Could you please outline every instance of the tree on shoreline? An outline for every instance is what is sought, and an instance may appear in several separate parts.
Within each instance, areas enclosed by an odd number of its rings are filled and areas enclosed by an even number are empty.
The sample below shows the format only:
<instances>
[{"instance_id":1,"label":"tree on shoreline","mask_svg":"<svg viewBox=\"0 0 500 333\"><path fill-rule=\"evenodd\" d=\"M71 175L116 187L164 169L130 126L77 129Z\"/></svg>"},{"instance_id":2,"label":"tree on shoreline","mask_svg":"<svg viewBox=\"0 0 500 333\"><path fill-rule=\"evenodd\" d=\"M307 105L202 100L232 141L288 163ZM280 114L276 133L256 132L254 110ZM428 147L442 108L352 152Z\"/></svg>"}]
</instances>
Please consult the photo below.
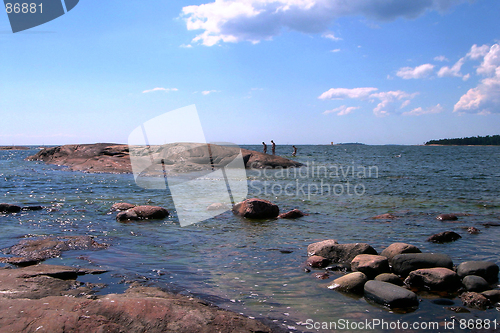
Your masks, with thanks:
<instances>
[{"instance_id":1,"label":"tree on shoreline","mask_svg":"<svg viewBox=\"0 0 500 333\"><path fill-rule=\"evenodd\" d=\"M500 145L500 135L494 135L492 136L488 135L483 137L479 136L474 137L458 138L448 139L432 140L425 143L425 145L435 145L433 144L442 145Z\"/></svg>"}]
</instances>

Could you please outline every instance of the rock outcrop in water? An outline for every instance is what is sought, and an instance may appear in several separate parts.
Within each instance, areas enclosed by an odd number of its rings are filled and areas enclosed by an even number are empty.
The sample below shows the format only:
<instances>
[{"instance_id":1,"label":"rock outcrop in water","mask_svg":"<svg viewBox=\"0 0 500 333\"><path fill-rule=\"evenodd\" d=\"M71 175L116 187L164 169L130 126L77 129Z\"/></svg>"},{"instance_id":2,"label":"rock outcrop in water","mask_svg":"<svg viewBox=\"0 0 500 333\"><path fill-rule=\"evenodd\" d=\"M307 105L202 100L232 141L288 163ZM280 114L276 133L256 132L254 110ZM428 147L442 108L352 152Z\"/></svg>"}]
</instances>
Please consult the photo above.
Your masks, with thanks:
<instances>
[{"instance_id":1,"label":"rock outcrop in water","mask_svg":"<svg viewBox=\"0 0 500 333\"><path fill-rule=\"evenodd\" d=\"M32 161L42 161L49 164L54 164L68 167L74 171L81 171L93 173L131 173L132 171L129 146L123 144L97 143L95 144L67 145L41 149L38 153L27 158ZM192 171L211 170L212 166L219 167L229 163L240 153L240 149L236 147L222 146L210 144L204 145L193 143L179 143L170 145L156 146L133 146L133 153L135 157L142 157L147 161L151 160L153 164L159 165L163 159L165 169L180 173ZM246 168L281 168L298 167L303 164L278 156L270 155L245 149L241 149L244 164Z\"/></svg>"}]
</instances>

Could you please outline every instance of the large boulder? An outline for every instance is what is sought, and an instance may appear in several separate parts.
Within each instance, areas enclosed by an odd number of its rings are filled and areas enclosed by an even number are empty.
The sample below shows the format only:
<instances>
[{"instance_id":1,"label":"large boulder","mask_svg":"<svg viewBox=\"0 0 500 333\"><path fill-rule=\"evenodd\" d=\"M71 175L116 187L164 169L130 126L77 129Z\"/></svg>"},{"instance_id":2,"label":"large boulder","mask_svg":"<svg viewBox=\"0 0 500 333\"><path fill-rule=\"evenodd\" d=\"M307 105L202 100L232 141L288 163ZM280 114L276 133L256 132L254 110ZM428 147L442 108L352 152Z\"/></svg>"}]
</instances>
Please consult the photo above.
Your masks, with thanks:
<instances>
[{"instance_id":1,"label":"large boulder","mask_svg":"<svg viewBox=\"0 0 500 333\"><path fill-rule=\"evenodd\" d=\"M413 288L423 289L435 291L456 291L461 285L460 279L456 273L452 270L447 268L438 267L434 268L420 269L410 272L408 277L406 279L404 283Z\"/></svg>"},{"instance_id":2,"label":"large boulder","mask_svg":"<svg viewBox=\"0 0 500 333\"><path fill-rule=\"evenodd\" d=\"M483 278L479 276L475 275L468 275L463 278L462 283L467 291L480 292L488 290L490 287L487 281Z\"/></svg>"},{"instance_id":3,"label":"large boulder","mask_svg":"<svg viewBox=\"0 0 500 333\"><path fill-rule=\"evenodd\" d=\"M354 272L345 275L334 280L328 287L330 289L344 292L353 293L362 293L364 285L368 280L367 276L361 272Z\"/></svg>"},{"instance_id":4,"label":"large boulder","mask_svg":"<svg viewBox=\"0 0 500 333\"><path fill-rule=\"evenodd\" d=\"M0 213L16 213L21 211L21 207L20 206L4 203L0 203Z\"/></svg>"},{"instance_id":5,"label":"large boulder","mask_svg":"<svg viewBox=\"0 0 500 333\"><path fill-rule=\"evenodd\" d=\"M390 283L372 280L365 283L364 288L364 297L367 299L390 308L404 308L417 307L419 303L418 300L417 295L411 291Z\"/></svg>"},{"instance_id":6,"label":"large boulder","mask_svg":"<svg viewBox=\"0 0 500 333\"><path fill-rule=\"evenodd\" d=\"M320 255L330 260L335 263L350 263L357 255L362 254L370 254L377 255L376 250L372 248L369 244L363 243L339 244L335 244L335 240L330 240L326 241L320 242L308 246L308 255Z\"/></svg>"},{"instance_id":7,"label":"large boulder","mask_svg":"<svg viewBox=\"0 0 500 333\"><path fill-rule=\"evenodd\" d=\"M457 274L462 278L468 275L475 275L483 277L490 284L494 283L498 281L499 266L493 262L489 261L467 261L469 262L464 262L460 264L457 268Z\"/></svg>"},{"instance_id":8,"label":"large boulder","mask_svg":"<svg viewBox=\"0 0 500 333\"><path fill-rule=\"evenodd\" d=\"M442 243L455 241L463 237L460 236L460 235L452 231L446 231L430 236L427 240L427 241L437 243Z\"/></svg>"},{"instance_id":9,"label":"large boulder","mask_svg":"<svg viewBox=\"0 0 500 333\"><path fill-rule=\"evenodd\" d=\"M247 218L254 219L269 219L276 218L279 214L279 207L269 201L261 199L252 198L236 204L232 210L234 214Z\"/></svg>"},{"instance_id":10,"label":"large boulder","mask_svg":"<svg viewBox=\"0 0 500 333\"><path fill-rule=\"evenodd\" d=\"M395 256L399 254L408 253L421 253L421 251L415 246L410 244L404 243L394 243L385 248L381 253L381 255L386 257L390 260L391 259Z\"/></svg>"},{"instance_id":11,"label":"large boulder","mask_svg":"<svg viewBox=\"0 0 500 333\"><path fill-rule=\"evenodd\" d=\"M368 254L360 254L355 257L351 262L351 267L352 271L356 271L363 272L369 279L373 279L376 276L382 273L386 273L390 272L388 260L385 256L376 255Z\"/></svg>"},{"instance_id":12,"label":"large boulder","mask_svg":"<svg viewBox=\"0 0 500 333\"><path fill-rule=\"evenodd\" d=\"M418 269L427 268L442 267L450 269L454 268L453 267L453 263L451 259L448 255L443 254L425 253L409 253L405 254L395 255L390 262L392 266L393 273L405 278L410 272Z\"/></svg>"},{"instance_id":13,"label":"large boulder","mask_svg":"<svg viewBox=\"0 0 500 333\"><path fill-rule=\"evenodd\" d=\"M490 300L483 295L476 292L466 292L462 294L461 293L460 298L464 305L470 308L474 308L478 309L483 310L487 309L491 304Z\"/></svg>"},{"instance_id":14,"label":"large boulder","mask_svg":"<svg viewBox=\"0 0 500 333\"><path fill-rule=\"evenodd\" d=\"M118 221L136 220L153 219L162 219L169 216L169 212L164 208L157 206L152 206L144 205L142 206L137 206L118 213L116 217Z\"/></svg>"},{"instance_id":15,"label":"large boulder","mask_svg":"<svg viewBox=\"0 0 500 333\"><path fill-rule=\"evenodd\" d=\"M404 284L402 280L396 275L392 273L384 273L377 275L375 278L375 280L383 282L391 283L399 286L403 286Z\"/></svg>"}]
</instances>

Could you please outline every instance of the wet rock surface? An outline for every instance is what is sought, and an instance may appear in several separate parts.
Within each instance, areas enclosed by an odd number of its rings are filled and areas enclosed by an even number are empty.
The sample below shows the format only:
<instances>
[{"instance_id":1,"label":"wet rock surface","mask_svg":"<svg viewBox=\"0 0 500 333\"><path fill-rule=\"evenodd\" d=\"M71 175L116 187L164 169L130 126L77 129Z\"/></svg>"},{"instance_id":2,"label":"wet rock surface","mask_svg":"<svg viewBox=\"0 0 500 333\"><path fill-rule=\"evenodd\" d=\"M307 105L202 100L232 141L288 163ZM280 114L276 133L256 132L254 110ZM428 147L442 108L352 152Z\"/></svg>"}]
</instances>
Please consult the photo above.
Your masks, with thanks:
<instances>
[{"instance_id":1,"label":"wet rock surface","mask_svg":"<svg viewBox=\"0 0 500 333\"><path fill-rule=\"evenodd\" d=\"M310 249L308 246L308 253L313 254L320 255L330 260L335 263L350 263L357 255L362 254L368 254L377 255L378 253L369 244L363 243L339 244L334 244L331 239L327 241L319 242L316 244L310 244L313 246Z\"/></svg>"},{"instance_id":2,"label":"wet rock surface","mask_svg":"<svg viewBox=\"0 0 500 333\"><path fill-rule=\"evenodd\" d=\"M390 260L391 259L395 256L399 254L410 253L421 253L420 249L413 245L405 243L393 243L381 252L381 255L386 257Z\"/></svg>"},{"instance_id":3,"label":"wet rock surface","mask_svg":"<svg viewBox=\"0 0 500 333\"><path fill-rule=\"evenodd\" d=\"M343 292L358 293L362 293L363 291L364 285L368 280L367 276L361 272L353 272L338 278L333 281L328 287L330 289L339 291Z\"/></svg>"},{"instance_id":4,"label":"wet rock surface","mask_svg":"<svg viewBox=\"0 0 500 333\"><path fill-rule=\"evenodd\" d=\"M485 291L489 289L489 285L487 281L483 278L479 276L475 275L468 275L464 277L462 281L463 285L467 291L480 292Z\"/></svg>"},{"instance_id":5,"label":"wet rock surface","mask_svg":"<svg viewBox=\"0 0 500 333\"><path fill-rule=\"evenodd\" d=\"M441 243L452 242L462 238L460 235L452 231L446 231L430 236L427 240L427 241L435 243Z\"/></svg>"},{"instance_id":6,"label":"wet rock surface","mask_svg":"<svg viewBox=\"0 0 500 333\"><path fill-rule=\"evenodd\" d=\"M355 257L351 262L351 270L356 271L363 272L368 278L372 279L379 274L391 272L390 271L388 260L385 256L366 254L360 254Z\"/></svg>"},{"instance_id":7,"label":"wet rock surface","mask_svg":"<svg viewBox=\"0 0 500 333\"><path fill-rule=\"evenodd\" d=\"M11 247L1 250L5 253L21 257L26 261L40 261L51 258L59 257L62 252L72 250L100 249L107 248L108 244L101 244L97 242L90 236L67 236L65 237L60 236L56 237L44 237L32 239L26 239L22 240L17 244Z\"/></svg>"},{"instance_id":8,"label":"wet rock surface","mask_svg":"<svg viewBox=\"0 0 500 333\"><path fill-rule=\"evenodd\" d=\"M453 270L445 268L439 267L438 268L420 269L410 272L408 277L406 278L405 283L409 286L414 288L430 290L435 291L455 291L461 286L461 282L459 277Z\"/></svg>"},{"instance_id":9,"label":"wet rock surface","mask_svg":"<svg viewBox=\"0 0 500 333\"><path fill-rule=\"evenodd\" d=\"M169 216L169 212L165 208L154 206L143 205L141 206L136 206L127 210L119 212L116 217L117 221L141 220L156 219L161 219L165 218Z\"/></svg>"},{"instance_id":10,"label":"wet rock surface","mask_svg":"<svg viewBox=\"0 0 500 333\"><path fill-rule=\"evenodd\" d=\"M406 277L410 272L418 269L427 268L442 267L450 269L454 268L453 267L453 263L451 259L448 255L443 254L425 253L410 253L408 254L403 254L397 255L391 259L391 263L393 272L398 275L402 277Z\"/></svg>"},{"instance_id":11,"label":"wet rock surface","mask_svg":"<svg viewBox=\"0 0 500 333\"><path fill-rule=\"evenodd\" d=\"M376 276L375 279L375 280L394 284L398 286L403 286L404 284L402 280L396 275L392 273L383 273L381 274Z\"/></svg>"},{"instance_id":12,"label":"wet rock surface","mask_svg":"<svg viewBox=\"0 0 500 333\"><path fill-rule=\"evenodd\" d=\"M367 299L384 306L391 308L409 308L418 306L419 302L416 294L411 291L390 283L373 280L367 281L364 286L364 297Z\"/></svg>"},{"instance_id":13,"label":"wet rock surface","mask_svg":"<svg viewBox=\"0 0 500 333\"><path fill-rule=\"evenodd\" d=\"M491 303L488 298L481 294L476 292L466 292L462 294L461 293L460 298L464 305L470 308L476 308L474 309L484 310L488 308L491 304Z\"/></svg>"},{"instance_id":14,"label":"wet rock surface","mask_svg":"<svg viewBox=\"0 0 500 333\"><path fill-rule=\"evenodd\" d=\"M498 281L499 266L493 262L489 261L468 261L460 264L457 268L457 274L462 278L468 275L475 275L483 277L489 283L494 283Z\"/></svg>"},{"instance_id":15,"label":"wet rock surface","mask_svg":"<svg viewBox=\"0 0 500 333\"><path fill-rule=\"evenodd\" d=\"M276 218L279 214L279 207L269 201L261 199L252 198L236 204L232 210L234 214L243 217L253 219L269 219Z\"/></svg>"}]
</instances>

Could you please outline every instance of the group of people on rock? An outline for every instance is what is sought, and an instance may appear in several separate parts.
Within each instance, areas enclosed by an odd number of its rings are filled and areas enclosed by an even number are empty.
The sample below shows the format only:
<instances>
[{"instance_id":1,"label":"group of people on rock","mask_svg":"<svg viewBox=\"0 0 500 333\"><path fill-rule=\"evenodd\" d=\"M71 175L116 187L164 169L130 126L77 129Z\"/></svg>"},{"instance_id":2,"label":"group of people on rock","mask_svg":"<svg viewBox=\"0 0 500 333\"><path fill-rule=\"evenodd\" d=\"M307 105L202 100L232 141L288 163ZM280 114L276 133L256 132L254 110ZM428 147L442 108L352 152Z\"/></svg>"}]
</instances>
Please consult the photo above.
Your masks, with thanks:
<instances>
[{"instance_id":1,"label":"group of people on rock","mask_svg":"<svg viewBox=\"0 0 500 333\"><path fill-rule=\"evenodd\" d=\"M272 145L272 155L275 155L276 144L275 143L272 139L271 141ZM262 142L263 146L263 153L266 154L267 154L267 144L264 142ZM293 144L293 149L292 156L294 156L295 157L297 153L297 149Z\"/></svg>"}]
</instances>

